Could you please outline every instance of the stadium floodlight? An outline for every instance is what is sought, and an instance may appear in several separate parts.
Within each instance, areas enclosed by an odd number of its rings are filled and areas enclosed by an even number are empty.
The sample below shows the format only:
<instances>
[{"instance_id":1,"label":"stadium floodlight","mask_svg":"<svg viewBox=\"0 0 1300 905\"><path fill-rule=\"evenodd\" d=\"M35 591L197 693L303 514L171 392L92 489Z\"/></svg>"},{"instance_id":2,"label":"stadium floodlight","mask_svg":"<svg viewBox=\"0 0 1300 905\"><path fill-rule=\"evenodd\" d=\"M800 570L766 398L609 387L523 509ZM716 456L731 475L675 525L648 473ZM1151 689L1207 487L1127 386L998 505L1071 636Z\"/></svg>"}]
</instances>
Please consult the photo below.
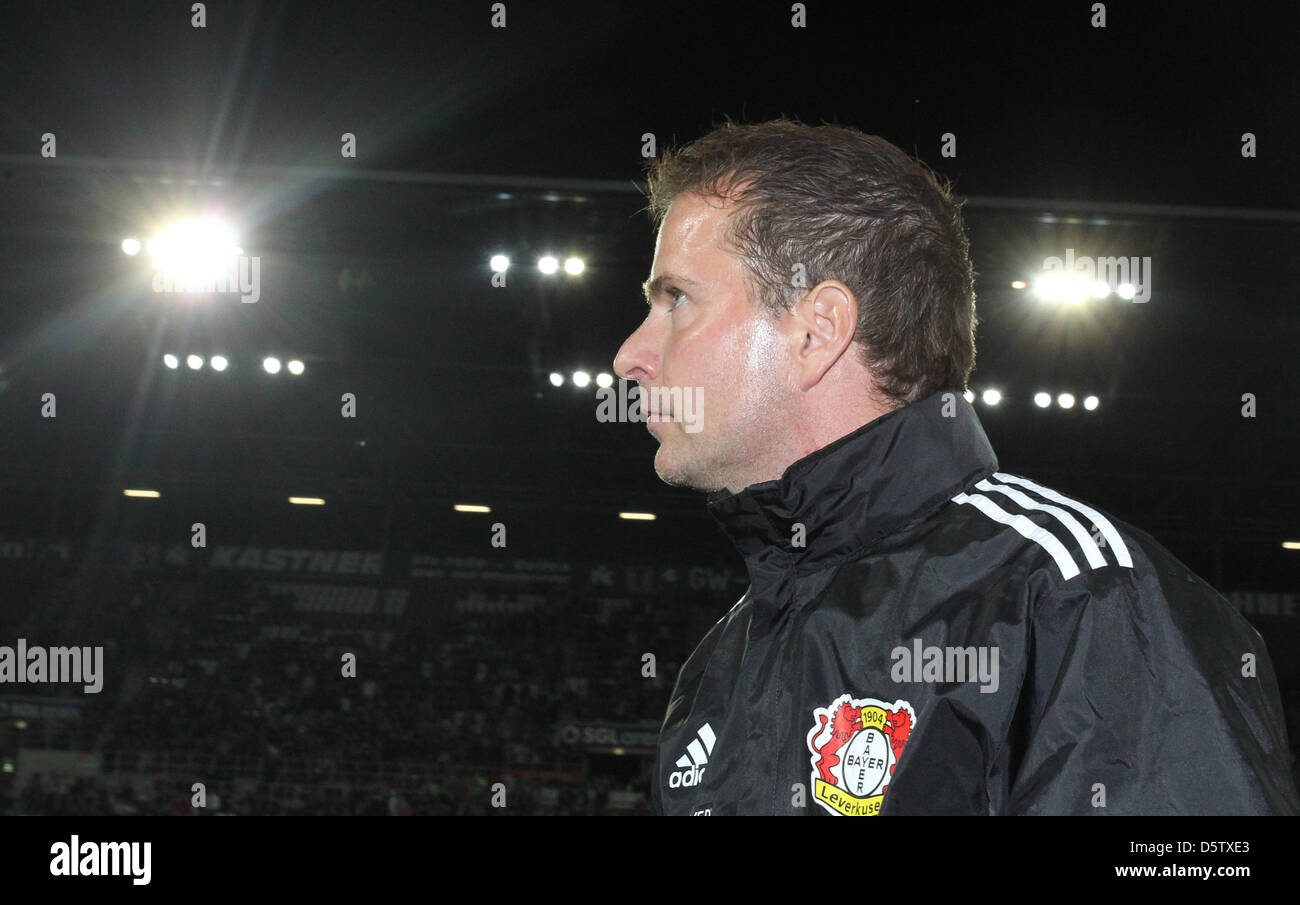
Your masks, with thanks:
<instances>
[{"instance_id":1,"label":"stadium floodlight","mask_svg":"<svg viewBox=\"0 0 1300 905\"><path fill-rule=\"evenodd\" d=\"M986 389L982 395L982 400L986 405L993 406L998 405L1002 397L1000 391L993 389Z\"/></svg>"},{"instance_id":2,"label":"stadium floodlight","mask_svg":"<svg viewBox=\"0 0 1300 905\"><path fill-rule=\"evenodd\" d=\"M559 263L555 257L548 255L539 259L537 266L542 273L548 275L556 273L559 267Z\"/></svg>"},{"instance_id":3,"label":"stadium floodlight","mask_svg":"<svg viewBox=\"0 0 1300 905\"><path fill-rule=\"evenodd\" d=\"M564 376L558 372L551 372L549 376L549 380L552 386L557 387L563 386L564 382Z\"/></svg>"},{"instance_id":4,"label":"stadium floodlight","mask_svg":"<svg viewBox=\"0 0 1300 905\"><path fill-rule=\"evenodd\" d=\"M1099 405L1099 398L1095 395L1089 395L1084 400L1083 405L1086 410L1093 411L1097 409Z\"/></svg>"},{"instance_id":5,"label":"stadium floodlight","mask_svg":"<svg viewBox=\"0 0 1300 905\"><path fill-rule=\"evenodd\" d=\"M204 359L200 356L196 354L191 354L187 356L186 361L188 367L194 370L198 370L202 368L204 364Z\"/></svg>"},{"instance_id":6,"label":"stadium floodlight","mask_svg":"<svg viewBox=\"0 0 1300 905\"><path fill-rule=\"evenodd\" d=\"M599 387L606 388L611 387L613 383L613 376L606 372L601 372L596 377L596 382Z\"/></svg>"},{"instance_id":7,"label":"stadium floodlight","mask_svg":"<svg viewBox=\"0 0 1300 905\"><path fill-rule=\"evenodd\" d=\"M1069 409L1073 407L1076 401L1074 395L1069 393L1060 393L1057 398L1057 402L1059 406L1065 409Z\"/></svg>"},{"instance_id":8,"label":"stadium floodlight","mask_svg":"<svg viewBox=\"0 0 1300 905\"><path fill-rule=\"evenodd\" d=\"M163 356L163 361L165 366L171 369L176 369L179 365L179 361L176 355L168 353Z\"/></svg>"},{"instance_id":9,"label":"stadium floodlight","mask_svg":"<svg viewBox=\"0 0 1300 905\"><path fill-rule=\"evenodd\" d=\"M575 257L570 257L565 260L564 265L565 272L571 275L579 275L584 271L585 265L582 259Z\"/></svg>"},{"instance_id":10,"label":"stadium floodlight","mask_svg":"<svg viewBox=\"0 0 1300 905\"><path fill-rule=\"evenodd\" d=\"M229 271L232 261L241 252L233 229L221 221L204 219L180 221L167 227L146 243L146 249L152 258L156 268L179 287L200 287L210 285Z\"/></svg>"},{"instance_id":11,"label":"stadium floodlight","mask_svg":"<svg viewBox=\"0 0 1300 905\"><path fill-rule=\"evenodd\" d=\"M1061 276L1055 273L1047 273L1035 278L1033 293L1042 301L1054 301L1058 299L1064 290L1064 282Z\"/></svg>"},{"instance_id":12,"label":"stadium floodlight","mask_svg":"<svg viewBox=\"0 0 1300 905\"><path fill-rule=\"evenodd\" d=\"M1069 274L1064 278L1061 293L1061 299L1068 304L1077 304L1085 301L1088 297L1091 286L1091 282L1084 276L1079 274Z\"/></svg>"},{"instance_id":13,"label":"stadium floodlight","mask_svg":"<svg viewBox=\"0 0 1300 905\"><path fill-rule=\"evenodd\" d=\"M128 237L122 241L121 246L123 252L129 256L133 256L138 255L142 247L138 239Z\"/></svg>"},{"instance_id":14,"label":"stadium floodlight","mask_svg":"<svg viewBox=\"0 0 1300 905\"><path fill-rule=\"evenodd\" d=\"M1050 394L1046 392L1037 392L1034 397L1034 401L1037 406L1041 408L1046 408L1050 406L1052 400Z\"/></svg>"},{"instance_id":15,"label":"stadium floodlight","mask_svg":"<svg viewBox=\"0 0 1300 905\"><path fill-rule=\"evenodd\" d=\"M490 259L490 267L493 272L502 273L508 269L510 262L509 258L503 254L495 254Z\"/></svg>"},{"instance_id":16,"label":"stadium floodlight","mask_svg":"<svg viewBox=\"0 0 1300 905\"><path fill-rule=\"evenodd\" d=\"M321 506L325 505L325 499L317 497L307 497L291 496L287 499L291 504L298 505L306 505Z\"/></svg>"},{"instance_id":17,"label":"stadium floodlight","mask_svg":"<svg viewBox=\"0 0 1300 905\"><path fill-rule=\"evenodd\" d=\"M1286 541L1282 543L1282 548L1290 550L1300 550L1300 541Z\"/></svg>"},{"instance_id":18,"label":"stadium floodlight","mask_svg":"<svg viewBox=\"0 0 1300 905\"><path fill-rule=\"evenodd\" d=\"M1091 289L1091 293L1095 298L1104 299L1110 295L1111 290L1109 284L1103 280L1097 280L1092 283Z\"/></svg>"},{"instance_id":19,"label":"stadium floodlight","mask_svg":"<svg viewBox=\"0 0 1300 905\"><path fill-rule=\"evenodd\" d=\"M1118 286L1116 291L1119 296L1126 300L1132 300L1135 296L1136 290L1130 283L1123 283Z\"/></svg>"},{"instance_id":20,"label":"stadium floodlight","mask_svg":"<svg viewBox=\"0 0 1300 905\"><path fill-rule=\"evenodd\" d=\"M161 493L155 490L137 489L123 489L124 496L134 498L147 498L156 499L161 497Z\"/></svg>"},{"instance_id":21,"label":"stadium floodlight","mask_svg":"<svg viewBox=\"0 0 1300 905\"><path fill-rule=\"evenodd\" d=\"M211 367L216 371L224 371L228 365L228 361L223 355L214 355L210 360Z\"/></svg>"},{"instance_id":22,"label":"stadium floodlight","mask_svg":"<svg viewBox=\"0 0 1300 905\"><path fill-rule=\"evenodd\" d=\"M268 357L263 360L263 367L266 372L270 374L277 374L281 368L281 363L278 358L272 357Z\"/></svg>"},{"instance_id":23,"label":"stadium floodlight","mask_svg":"<svg viewBox=\"0 0 1300 905\"><path fill-rule=\"evenodd\" d=\"M454 511L465 513L491 513L491 508L485 505L471 504L453 504Z\"/></svg>"},{"instance_id":24,"label":"stadium floodlight","mask_svg":"<svg viewBox=\"0 0 1300 905\"><path fill-rule=\"evenodd\" d=\"M591 377L586 371L575 371L572 376L572 381L574 385L580 388L585 388L591 383Z\"/></svg>"},{"instance_id":25,"label":"stadium floodlight","mask_svg":"<svg viewBox=\"0 0 1300 905\"><path fill-rule=\"evenodd\" d=\"M293 375L298 376L304 373L305 367L304 363L300 360L296 359L292 359L287 364L287 370Z\"/></svg>"},{"instance_id":26,"label":"stadium floodlight","mask_svg":"<svg viewBox=\"0 0 1300 905\"><path fill-rule=\"evenodd\" d=\"M628 520L651 521L656 520L656 515L652 513L642 512L622 511L618 513L620 519Z\"/></svg>"},{"instance_id":27,"label":"stadium floodlight","mask_svg":"<svg viewBox=\"0 0 1300 905\"><path fill-rule=\"evenodd\" d=\"M1022 280L1016 280L1011 283L1011 288L1018 290L1024 290L1027 286L1026 282Z\"/></svg>"}]
</instances>

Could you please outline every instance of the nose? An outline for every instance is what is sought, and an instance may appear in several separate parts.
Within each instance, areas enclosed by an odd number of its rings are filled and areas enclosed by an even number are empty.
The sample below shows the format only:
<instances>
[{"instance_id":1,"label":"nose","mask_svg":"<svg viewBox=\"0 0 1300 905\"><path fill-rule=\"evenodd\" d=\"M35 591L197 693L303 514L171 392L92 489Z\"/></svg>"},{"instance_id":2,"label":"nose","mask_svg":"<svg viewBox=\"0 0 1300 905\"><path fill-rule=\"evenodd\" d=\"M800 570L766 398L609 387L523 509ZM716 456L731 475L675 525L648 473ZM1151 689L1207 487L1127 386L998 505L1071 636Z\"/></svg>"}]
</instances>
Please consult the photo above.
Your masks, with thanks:
<instances>
[{"instance_id":1,"label":"nose","mask_svg":"<svg viewBox=\"0 0 1300 905\"><path fill-rule=\"evenodd\" d=\"M659 375L660 357L649 327L649 317L623 343L614 359L614 371L620 378L645 382L653 380Z\"/></svg>"}]
</instances>

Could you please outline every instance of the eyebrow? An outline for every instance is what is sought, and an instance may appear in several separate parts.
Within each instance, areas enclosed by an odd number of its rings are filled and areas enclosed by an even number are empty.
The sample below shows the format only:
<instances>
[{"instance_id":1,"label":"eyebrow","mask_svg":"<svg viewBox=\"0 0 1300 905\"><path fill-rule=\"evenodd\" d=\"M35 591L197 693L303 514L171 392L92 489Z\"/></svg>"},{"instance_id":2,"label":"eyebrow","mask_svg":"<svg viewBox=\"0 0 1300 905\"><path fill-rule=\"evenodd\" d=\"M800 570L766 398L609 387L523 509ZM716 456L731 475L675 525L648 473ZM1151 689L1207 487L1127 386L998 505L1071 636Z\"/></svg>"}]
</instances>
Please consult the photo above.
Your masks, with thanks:
<instances>
[{"instance_id":1,"label":"eyebrow","mask_svg":"<svg viewBox=\"0 0 1300 905\"><path fill-rule=\"evenodd\" d=\"M662 292L665 283L679 283L691 286L699 286L699 283L676 274L666 273L642 283L642 290L647 304L653 304L653 299Z\"/></svg>"}]
</instances>

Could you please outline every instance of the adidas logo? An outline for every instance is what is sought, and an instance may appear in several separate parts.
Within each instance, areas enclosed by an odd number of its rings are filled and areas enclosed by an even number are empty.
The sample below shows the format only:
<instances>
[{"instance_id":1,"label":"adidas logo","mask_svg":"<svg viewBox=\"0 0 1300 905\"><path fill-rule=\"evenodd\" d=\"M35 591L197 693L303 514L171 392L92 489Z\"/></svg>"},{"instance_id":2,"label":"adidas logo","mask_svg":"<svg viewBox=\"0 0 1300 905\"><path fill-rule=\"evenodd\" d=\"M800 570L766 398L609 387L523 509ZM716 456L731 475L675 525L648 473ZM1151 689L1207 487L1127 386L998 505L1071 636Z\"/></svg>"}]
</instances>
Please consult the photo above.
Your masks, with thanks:
<instances>
[{"instance_id":1,"label":"adidas logo","mask_svg":"<svg viewBox=\"0 0 1300 905\"><path fill-rule=\"evenodd\" d=\"M676 761L676 765L679 769L669 775L669 788L693 787L702 782L709 755L712 751L716 740L715 734L707 722L698 730L696 738L691 741L687 747L687 753Z\"/></svg>"}]
</instances>

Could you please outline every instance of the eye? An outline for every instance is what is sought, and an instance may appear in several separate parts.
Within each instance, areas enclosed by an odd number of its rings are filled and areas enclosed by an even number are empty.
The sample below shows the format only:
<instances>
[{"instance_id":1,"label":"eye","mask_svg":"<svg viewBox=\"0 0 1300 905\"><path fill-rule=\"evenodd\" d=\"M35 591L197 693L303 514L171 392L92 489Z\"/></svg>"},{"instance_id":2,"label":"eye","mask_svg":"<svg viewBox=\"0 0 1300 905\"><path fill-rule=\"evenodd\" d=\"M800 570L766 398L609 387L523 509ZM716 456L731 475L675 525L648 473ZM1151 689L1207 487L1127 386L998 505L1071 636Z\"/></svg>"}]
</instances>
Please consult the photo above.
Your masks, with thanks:
<instances>
[{"instance_id":1,"label":"eye","mask_svg":"<svg viewBox=\"0 0 1300 905\"><path fill-rule=\"evenodd\" d=\"M678 300L684 301L686 297L685 293L679 290L670 288L667 292L671 301L670 310L674 310L680 306L680 302Z\"/></svg>"}]
</instances>

